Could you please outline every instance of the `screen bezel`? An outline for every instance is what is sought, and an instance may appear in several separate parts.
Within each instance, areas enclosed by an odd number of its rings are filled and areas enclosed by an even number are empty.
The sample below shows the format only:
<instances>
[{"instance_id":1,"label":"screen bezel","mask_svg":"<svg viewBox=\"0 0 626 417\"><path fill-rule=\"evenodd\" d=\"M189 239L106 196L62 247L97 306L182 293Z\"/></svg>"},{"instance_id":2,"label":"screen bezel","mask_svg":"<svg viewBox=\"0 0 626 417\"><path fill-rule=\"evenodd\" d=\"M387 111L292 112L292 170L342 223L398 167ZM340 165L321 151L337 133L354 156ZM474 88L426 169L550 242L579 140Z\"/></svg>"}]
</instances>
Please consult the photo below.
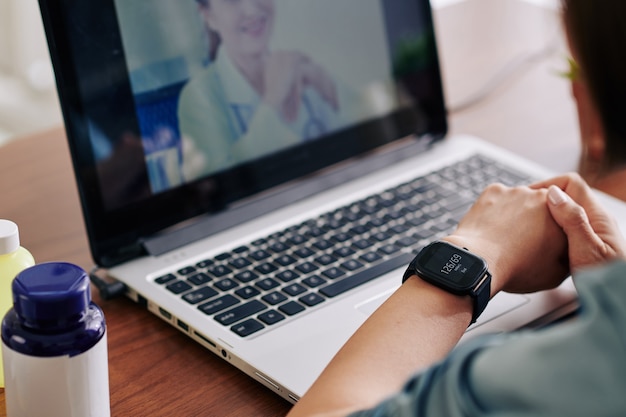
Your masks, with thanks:
<instances>
[{"instance_id":1,"label":"screen bezel","mask_svg":"<svg viewBox=\"0 0 626 417\"><path fill-rule=\"evenodd\" d=\"M146 253L143 243L146 239L181 222L200 216L219 216L222 211L242 197L253 204L254 197L297 177L303 182L319 181L314 174L349 159L356 163L367 163L355 157L366 155L380 147L411 135L417 137L428 136L431 141L443 138L447 132L447 119L430 5L427 0L416 0L432 33L432 63L426 75L434 93L428 102L421 102L421 108L407 108L336 133L319 140L315 145L288 149L167 191L130 201L121 207L106 209L102 196L98 174L89 137L89 128L85 114L93 111L105 118L112 102L117 113L125 112L131 120L121 124L140 136L140 131L134 112L131 89L124 57L121 37L117 25L113 0L103 0L96 3L73 0L39 0L56 79L63 116L92 255L97 265L112 266ZM75 39L70 39L75 28L68 16L82 10L94 18L82 27L107 36L99 36L99 58L93 65L103 64L97 86L102 90L102 99L87 103L82 96L79 73L73 51ZM134 192L139 196L145 195L148 182L146 172L138 174L140 184ZM251 208L240 215L241 222L260 214ZM281 205L290 203L289 193L281 193ZM111 125L111 134L119 134L120 126ZM240 191L234 194L227 191L235 188Z\"/></svg>"}]
</instances>

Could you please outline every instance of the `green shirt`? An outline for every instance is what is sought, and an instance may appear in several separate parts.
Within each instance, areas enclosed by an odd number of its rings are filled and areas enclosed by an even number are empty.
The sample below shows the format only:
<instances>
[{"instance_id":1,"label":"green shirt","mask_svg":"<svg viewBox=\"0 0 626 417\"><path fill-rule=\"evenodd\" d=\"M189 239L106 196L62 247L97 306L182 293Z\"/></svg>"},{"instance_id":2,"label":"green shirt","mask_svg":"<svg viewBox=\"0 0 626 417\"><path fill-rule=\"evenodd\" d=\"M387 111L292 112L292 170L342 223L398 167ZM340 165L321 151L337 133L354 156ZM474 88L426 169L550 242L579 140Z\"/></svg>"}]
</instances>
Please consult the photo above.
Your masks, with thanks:
<instances>
[{"instance_id":1,"label":"green shirt","mask_svg":"<svg viewBox=\"0 0 626 417\"><path fill-rule=\"evenodd\" d=\"M581 310L578 318L542 329L480 338L461 345L451 353L446 360L409 380L402 391L372 410L354 413L353 416L401 417L406 416L496 416L501 417L542 416L575 417L626 416L626 262L618 261L600 268L591 269L575 274L574 279L580 298Z\"/></svg>"}]
</instances>

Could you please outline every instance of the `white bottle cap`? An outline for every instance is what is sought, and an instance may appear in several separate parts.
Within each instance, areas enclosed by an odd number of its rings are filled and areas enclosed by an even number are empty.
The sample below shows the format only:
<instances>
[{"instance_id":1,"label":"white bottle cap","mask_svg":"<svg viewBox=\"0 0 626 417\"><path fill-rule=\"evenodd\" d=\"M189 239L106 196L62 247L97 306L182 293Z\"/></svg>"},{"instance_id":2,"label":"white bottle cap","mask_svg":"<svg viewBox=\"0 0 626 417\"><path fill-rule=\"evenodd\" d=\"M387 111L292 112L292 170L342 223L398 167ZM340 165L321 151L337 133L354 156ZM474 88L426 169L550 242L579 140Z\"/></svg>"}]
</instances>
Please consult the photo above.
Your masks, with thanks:
<instances>
[{"instance_id":1,"label":"white bottle cap","mask_svg":"<svg viewBox=\"0 0 626 417\"><path fill-rule=\"evenodd\" d=\"M0 255L8 254L15 251L19 248L20 244L18 226L13 222L9 220L0 219Z\"/></svg>"}]
</instances>

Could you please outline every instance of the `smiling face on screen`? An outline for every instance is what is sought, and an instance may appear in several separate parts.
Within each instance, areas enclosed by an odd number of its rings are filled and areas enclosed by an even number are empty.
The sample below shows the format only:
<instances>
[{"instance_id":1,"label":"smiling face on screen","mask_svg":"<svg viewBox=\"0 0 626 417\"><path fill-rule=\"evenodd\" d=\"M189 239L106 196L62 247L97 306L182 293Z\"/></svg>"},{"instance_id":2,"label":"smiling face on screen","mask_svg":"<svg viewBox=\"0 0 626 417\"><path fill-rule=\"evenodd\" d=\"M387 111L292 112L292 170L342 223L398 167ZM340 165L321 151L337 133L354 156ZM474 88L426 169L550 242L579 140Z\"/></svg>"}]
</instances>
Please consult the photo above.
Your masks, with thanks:
<instances>
[{"instance_id":1,"label":"smiling face on screen","mask_svg":"<svg viewBox=\"0 0 626 417\"><path fill-rule=\"evenodd\" d=\"M219 35L222 47L226 49L233 60L237 61L241 58L247 58L267 52L274 23L275 13L274 0L211 0L206 2L207 6L203 7L203 13L206 21L210 28Z\"/></svg>"}]
</instances>

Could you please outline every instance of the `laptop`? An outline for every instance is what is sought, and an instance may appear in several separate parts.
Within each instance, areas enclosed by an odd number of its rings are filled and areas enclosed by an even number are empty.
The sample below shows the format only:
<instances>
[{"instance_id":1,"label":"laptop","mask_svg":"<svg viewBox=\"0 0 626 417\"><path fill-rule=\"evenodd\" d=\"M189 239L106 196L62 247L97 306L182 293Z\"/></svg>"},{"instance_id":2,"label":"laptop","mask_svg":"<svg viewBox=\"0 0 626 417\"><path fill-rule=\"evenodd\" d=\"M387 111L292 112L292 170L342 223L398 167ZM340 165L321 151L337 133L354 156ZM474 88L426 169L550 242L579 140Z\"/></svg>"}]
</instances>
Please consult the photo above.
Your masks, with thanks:
<instances>
[{"instance_id":1,"label":"laptop","mask_svg":"<svg viewBox=\"0 0 626 417\"><path fill-rule=\"evenodd\" d=\"M523 184L552 175L547 170L472 136L447 136L446 111L429 0L272 0L238 1L101 0L97 2L39 0L47 36L92 255L96 265L124 284L128 297L290 402L297 402L352 333L399 286L405 267L422 246L450 232L488 183ZM576 294L570 279L553 291L528 295L498 294L477 322L468 329L465 338L545 323L576 309ZM602 197L623 224L626 212L617 201Z\"/></svg>"}]
</instances>

